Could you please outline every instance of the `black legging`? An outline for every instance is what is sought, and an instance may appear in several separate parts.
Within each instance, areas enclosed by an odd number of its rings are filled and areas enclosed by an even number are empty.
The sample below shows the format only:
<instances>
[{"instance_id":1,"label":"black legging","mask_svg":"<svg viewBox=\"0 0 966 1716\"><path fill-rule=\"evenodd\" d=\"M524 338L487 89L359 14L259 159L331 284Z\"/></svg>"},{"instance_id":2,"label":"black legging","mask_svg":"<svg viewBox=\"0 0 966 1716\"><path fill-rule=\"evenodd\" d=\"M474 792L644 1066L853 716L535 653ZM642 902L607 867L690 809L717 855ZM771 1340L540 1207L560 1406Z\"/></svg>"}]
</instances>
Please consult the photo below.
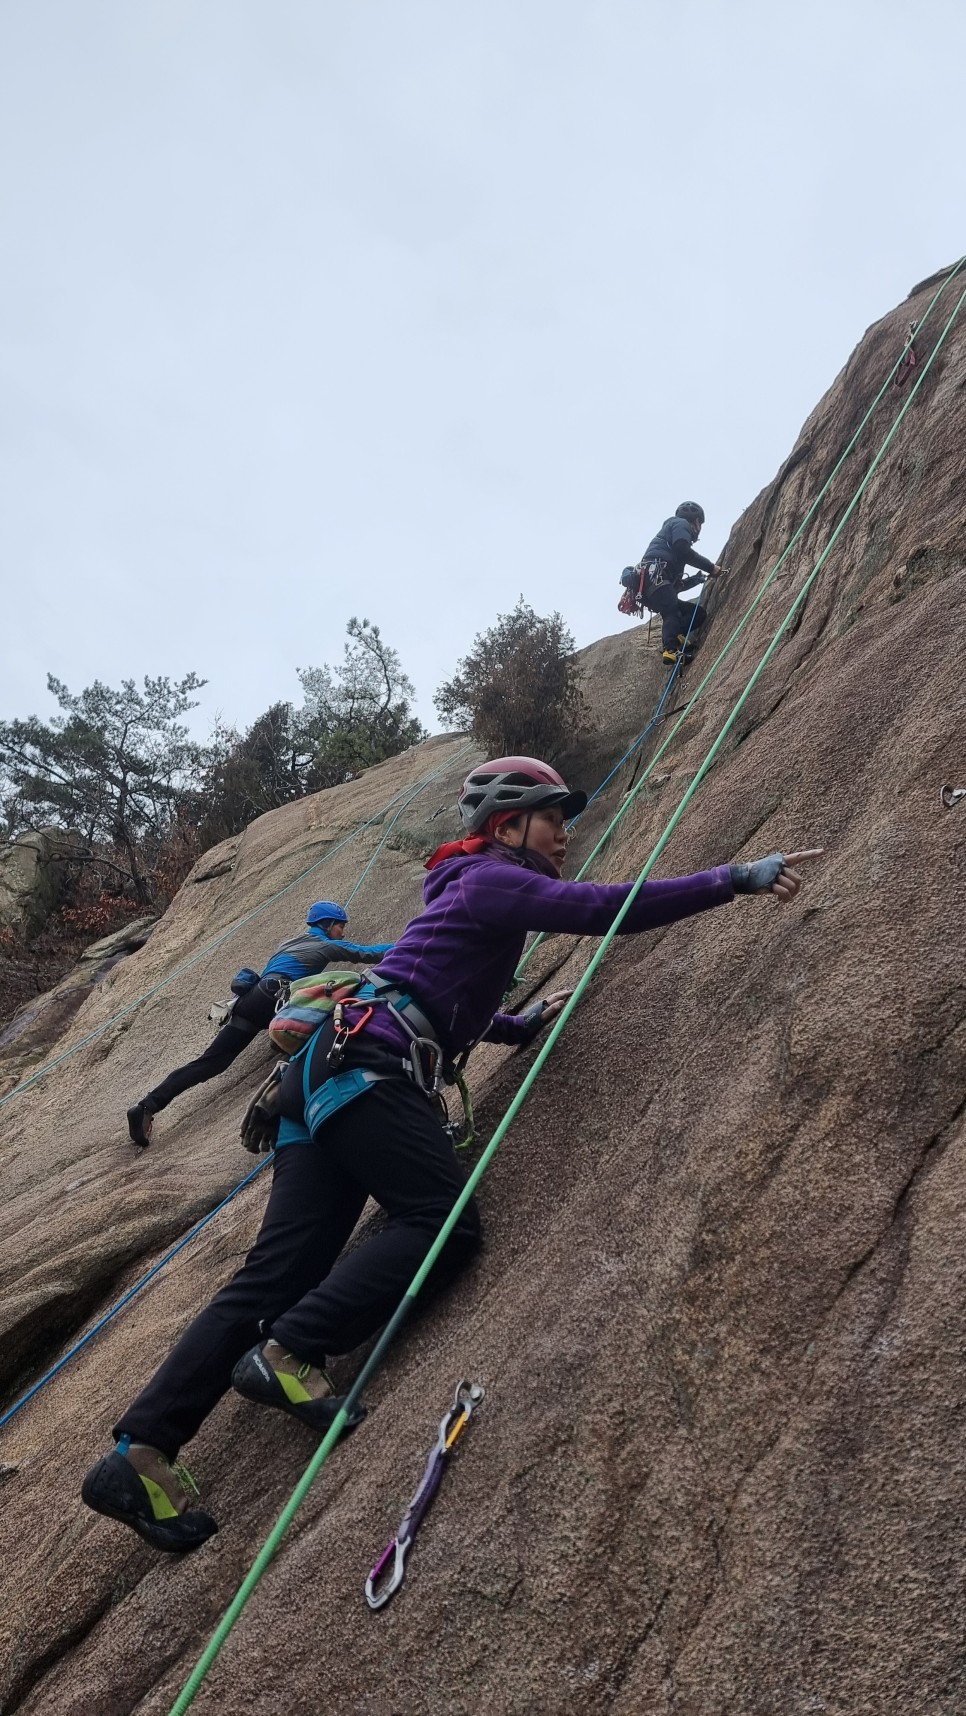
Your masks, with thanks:
<instances>
[{"instance_id":1,"label":"black legging","mask_svg":"<svg viewBox=\"0 0 966 1716\"><path fill-rule=\"evenodd\" d=\"M649 582L645 592L645 605L662 616L662 645L665 650L677 651L690 626L689 647L698 641L697 636L707 617L706 611L700 603L696 605L682 600L669 583L653 588Z\"/></svg>"},{"instance_id":2,"label":"black legging","mask_svg":"<svg viewBox=\"0 0 966 1716\"><path fill-rule=\"evenodd\" d=\"M403 1077L376 1084L325 1122L314 1141L288 1143L277 1150L271 1194L258 1238L244 1265L187 1329L159 1370L115 1426L114 1434L151 1444L172 1460L229 1387L232 1369L242 1354L268 1332L302 1360L324 1365L327 1356L349 1352L383 1325L397 1306L465 1182L452 1146L427 1099ZM462 1214L432 1276L434 1286L444 1283L465 1265L480 1243L480 1217L472 1201ZM371 1195L389 1215L389 1223L336 1263Z\"/></svg>"},{"instance_id":3,"label":"black legging","mask_svg":"<svg viewBox=\"0 0 966 1716\"><path fill-rule=\"evenodd\" d=\"M209 1046L202 1055L170 1073L149 1095L147 1099L155 1113L161 1110L181 1093L224 1072L261 1031L267 1029L274 1015L278 984L276 979L262 979L255 987L237 1000L229 1021L219 1029Z\"/></svg>"}]
</instances>

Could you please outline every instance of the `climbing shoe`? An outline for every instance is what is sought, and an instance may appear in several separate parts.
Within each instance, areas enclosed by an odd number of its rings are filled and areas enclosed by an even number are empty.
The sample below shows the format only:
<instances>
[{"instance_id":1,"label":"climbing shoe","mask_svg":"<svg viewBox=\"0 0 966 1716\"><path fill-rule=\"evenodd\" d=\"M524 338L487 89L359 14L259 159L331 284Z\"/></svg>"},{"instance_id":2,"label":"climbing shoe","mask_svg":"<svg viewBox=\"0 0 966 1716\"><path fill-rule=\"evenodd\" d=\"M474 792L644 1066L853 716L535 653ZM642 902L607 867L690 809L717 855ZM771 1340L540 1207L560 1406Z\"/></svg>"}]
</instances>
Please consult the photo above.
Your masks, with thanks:
<instances>
[{"instance_id":1,"label":"climbing shoe","mask_svg":"<svg viewBox=\"0 0 966 1716\"><path fill-rule=\"evenodd\" d=\"M147 1099L143 1099L127 1110L127 1119L129 1134L132 1143L142 1148L150 1145L154 1110Z\"/></svg>"},{"instance_id":2,"label":"climbing shoe","mask_svg":"<svg viewBox=\"0 0 966 1716\"><path fill-rule=\"evenodd\" d=\"M293 1366L292 1370L274 1368L267 1359L262 1347L256 1346L244 1355L235 1366L232 1375L232 1385L235 1391L254 1402L279 1408L314 1429L322 1432L327 1431L344 1403L343 1398L330 1393L324 1397L314 1397L304 1385L312 1367L307 1364L295 1364L294 1355L286 1355ZM356 1407L346 1421L350 1429L361 1422L368 1410L364 1407ZM332 1385L323 1371L323 1375L331 1391Z\"/></svg>"},{"instance_id":3,"label":"climbing shoe","mask_svg":"<svg viewBox=\"0 0 966 1716\"><path fill-rule=\"evenodd\" d=\"M664 649L662 653L662 660L666 665L673 666L677 664L680 658L684 665L688 664L692 659L693 652L690 649L686 650L680 650Z\"/></svg>"},{"instance_id":4,"label":"climbing shoe","mask_svg":"<svg viewBox=\"0 0 966 1716\"><path fill-rule=\"evenodd\" d=\"M124 1453L116 1449L94 1465L84 1479L81 1491L82 1500L93 1510L130 1527L153 1547L166 1552L186 1553L199 1547L218 1530L216 1519L200 1508L179 1513L162 1483L140 1473ZM163 1477L173 1473L182 1487L198 1492L194 1482L183 1466L170 1463L158 1452L156 1458Z\"/></svg>"}]
</instances>

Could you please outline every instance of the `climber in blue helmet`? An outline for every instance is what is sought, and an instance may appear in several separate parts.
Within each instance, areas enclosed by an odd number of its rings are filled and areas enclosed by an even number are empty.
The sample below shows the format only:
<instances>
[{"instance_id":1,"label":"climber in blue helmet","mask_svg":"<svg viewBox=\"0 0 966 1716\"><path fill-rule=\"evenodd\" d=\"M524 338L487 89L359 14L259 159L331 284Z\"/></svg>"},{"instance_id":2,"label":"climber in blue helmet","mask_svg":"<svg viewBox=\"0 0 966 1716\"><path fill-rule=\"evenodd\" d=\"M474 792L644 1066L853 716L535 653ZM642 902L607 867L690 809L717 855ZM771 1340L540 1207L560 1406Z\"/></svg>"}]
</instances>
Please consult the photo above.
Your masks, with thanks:
<instances>
[{"instance_id":1,"label":"climber in blue helmet","mask_svg":"<svg viewBox=\"0 0 966 1716\"><path fill-rule=\"evenodd\" d=\"M677 507L674 515L666 520L648 545L639 567L634 570L643 574L641 598L645 607L661 615L663 661L674 666L683 651L686 661L696 646L707 615L701 599L695 604L681 601L680 592L722 574L722 567L696 552L694 547L705 520L704 510L698 503L685 501ZM695 569L692 575L687 575L688 566Z\"/></svg>"},{"instance_id":2,"label":"climber in blue helmet","mask_svg":"<svg viewBox=\"0 0 966 1716\"><path fill-rule=\"evenodd\" d=\"M369 964L389 952L393 944L357 945L345 939L348 920L346 909L336 902L323 900L311 904L306 915L306 931L280 945L274 952L260 975L246 968L235 976L231 985L235 998L228 1017L202 1055L171 1072L160 1084L126 1110L130 1142L144 1148L151 1142L153 1117L183 1092L224 1072L259 1033L267 1029L275 1011L281 987L296 979L322 971L328 964Z\"/></svg>"}]
</instances>

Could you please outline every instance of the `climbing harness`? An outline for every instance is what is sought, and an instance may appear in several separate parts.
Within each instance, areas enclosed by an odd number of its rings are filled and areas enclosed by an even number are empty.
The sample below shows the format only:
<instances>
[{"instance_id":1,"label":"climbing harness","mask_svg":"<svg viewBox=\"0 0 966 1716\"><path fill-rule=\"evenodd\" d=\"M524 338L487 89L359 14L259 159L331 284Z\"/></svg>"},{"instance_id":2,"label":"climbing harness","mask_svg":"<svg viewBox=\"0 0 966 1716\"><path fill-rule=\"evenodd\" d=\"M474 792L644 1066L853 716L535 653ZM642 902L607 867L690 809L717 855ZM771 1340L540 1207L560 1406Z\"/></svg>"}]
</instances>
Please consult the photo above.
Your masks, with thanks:
<instances>
[{"instance_id":1,"label":"climbing harness","mask_svg":"<svg viewBox=\"0 0 966 1716\"><path fill-rule=\"evenodd\" d=\"M615 917L554 1024L512 1102L496 1128L406 1292L363 1365L340 1410L307 1467L168 1714L185 1716L247 1603L263 1577L297 1511L349 1422L349 1416L409 1315L438 1258L571 1017L584 996L634 902L737 721L738 716L778 648L789 625L803 605L824 564L873 477L916 392L945 341L966 298L965 290L958 300L918 378L812 570L797 593ZM799 540L892 379L890 374L817 498L682 714L682 721L747 623L795 542ZM615 816L584 869L602 847L629 806L629 799ZM947 285L966 263L965 256L943 281L926 311L927 315ZM637 792L681 725L680 720L645 772Z\"/></svg>"},{"instance_id":2,"label":"climbing harness","mask_svg":"<svg viewBox=\"0 0 966 1716\"><path fill-rule=\"evenodd\" d=\"M370 1609L377 1611L386 1605L401 1585L405 1576L405 1561L424 1517L440 1485L445 1464L474 1411L484 1399L485 1391L482 1385L461 1380L455 1390L453 1405L440 1422L436 1440L426 1465L422 1479L394 1536L372 1568L365 1582L365 1596Z\"/></svg>"},{"instance_id":3,"label":"climbing harness","mask_svg":"<svg viewBox=\"0 0 966 1716\"><path fill-rule=\"evenodd\" d=\"M362 1077L368 1082L385 1076L362 1069L341 1073L347 1045L365 1027L378 1005L384 1005L409 1038L407 1054L402 1063L403 1071L433 1106L441 1123L456 1147L466 1149L473 1139L473 1106L463 1074L466 1056L461 1056L458 1063L447 1062L432 1023L411 996L401 991L391 980L379 978L375 973L366 972L355 994L339 1002L334 1012L335 1036L327 1058L327 1065L336 1078L321 1086ZM450 1119L444 1091L446 1085L456 1085L463 1103L465 1134L458 1138L456 1126ZM353 1008L362 1009L362 1017L350 1027L345 1012ZM320 1094L317 1090L311 1099L312 1104Z\"/></svg>"},{"instance_id":4,"label":"climbing harness","mask_svg":"<svg viewBox=\"0 0 966 1716\"><path fill-rule=\"evenodd\" d=\"M953 809L959 803L966 798L966 788L958 788L947 785L943 785L940 789L939 797L941 805L947 809Z\"/></svg>"},{"instance_id":5,"label":"climbing harness","mask_svg":"<svg viewBox=\"0 0 966 1716\"><path fill-rule=\"evenodd\" d=\"M312 1135L334 1113L378 1082L402 1072L431 1103L455 1147L465 1149L473 1140L472 1101L463 1076L464 1057L457 1065L446 1061L433 1024L412 997L370 969L322 973L296 980L268 1028L273 1046L286 1057L303 1058L303 1088L305 1123ZM346 1051L354 1039L361 1034L378 1006L386 1006L408 1038L406 1054L399 1060L387 1048L384 1062L390 1071L364 1065L345 1069ZM270 1148L269 1137L288 1143L295 1133L279 1133L279 1094L270 1076L246 1113L241 1136L243 1146L254 1151ZM314 1047L320 1031L331 1023L333 1034L326 1056L327 1077L313 1090L309 1083ZM463 1136L450 1118L442 1087L454 1084L460 1091L464 1113Z\"/></svg>"},{"instance_id":6,"label":"climbing harness","mask_svg":"<svg viewBox=\"0 0 966 1716\"><path fill-rule=\"evenodd\" d=\"M621 582L624 586L624 592L618 603L618 610L625 615L643 617L648 589L662 589L668 582L666 563L658 560L643 561L636 566L625 568L621 575Z\"/></svg>"}]
</instances>

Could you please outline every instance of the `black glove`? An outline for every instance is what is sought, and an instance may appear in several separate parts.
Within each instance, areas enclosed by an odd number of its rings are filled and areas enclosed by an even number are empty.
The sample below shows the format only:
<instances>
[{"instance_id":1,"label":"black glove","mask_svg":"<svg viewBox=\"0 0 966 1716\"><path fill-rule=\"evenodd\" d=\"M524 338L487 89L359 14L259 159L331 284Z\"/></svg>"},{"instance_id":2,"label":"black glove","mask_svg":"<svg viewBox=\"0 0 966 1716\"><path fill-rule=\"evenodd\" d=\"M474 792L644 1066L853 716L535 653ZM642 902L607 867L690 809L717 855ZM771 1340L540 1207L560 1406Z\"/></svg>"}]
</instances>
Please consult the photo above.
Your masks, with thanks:
<instances>
[{"instance_id":1,"label":"black glove","mask_svg":"<svg viewBox=\"0 0 966 1716\"><path fill-rule=\"evenodd\" d=\"M755 894L769 890L780 874L785 862L783 853L774 853L768 857L748 863L730 864L731 881L735 893Z\"/></svg>"},{"instance_id":2,"label":"black glove","mask_svg":"<svg viewBox=\"0 0 966 1716\"><path fill-rule=\"evenodd\" d=\"M253 1098L246 1112L241 1125L240 1140L244 1148L252 1153L270 1153L275 1147L281 1116L279 1110L282 1075L284 1071L284 1063L275 1067Z\"/></svg>"}]
</instances>

